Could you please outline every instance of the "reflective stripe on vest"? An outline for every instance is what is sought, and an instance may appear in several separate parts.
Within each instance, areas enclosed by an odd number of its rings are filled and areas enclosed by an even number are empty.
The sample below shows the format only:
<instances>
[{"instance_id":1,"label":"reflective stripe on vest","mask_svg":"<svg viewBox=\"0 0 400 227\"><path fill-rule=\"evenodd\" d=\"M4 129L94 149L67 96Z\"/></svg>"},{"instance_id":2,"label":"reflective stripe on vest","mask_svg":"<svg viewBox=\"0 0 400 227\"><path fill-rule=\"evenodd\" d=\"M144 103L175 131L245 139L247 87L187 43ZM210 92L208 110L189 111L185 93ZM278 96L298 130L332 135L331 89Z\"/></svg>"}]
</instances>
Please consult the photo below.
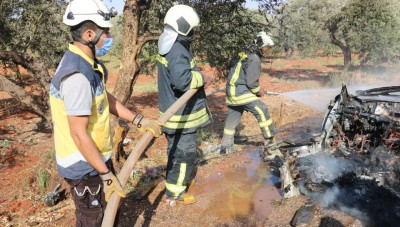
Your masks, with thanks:
<instances>
[{"instance_id":1,"label":"reflective stripe on vest","mask_svg":"<svg viewBox=\"0 0 400 227\"><path fill-rule=\"evenodd\" d=\"M159 54L156 56L156 60L162 64L166 67L168 67L168 60L164 57ZM193 58L190 63L192 69L193 68L194 68L196 64L196 62L194 58Z\"/></svg>"},{"instance_id":2,"label":"reflective stripe on vest","mask_svg":"<svg viewBox=\"0 0 400 227\"><path fill-rule=\"evenodd\" d=\"M197 127L208 121L209 118L208 113L206 108L204 108L194 113L186 115L174 115L165 123L164 127L172 129L176 129L191 128ZM160 115L164 114L160 111Z\"/></svg>"},{"instance_id":3,"label":"reflective stripe on vest","mask_svg":"<svg viewBox=\"0 0 400 227\"><path fill-rule=\"evenodd\" d=\"M162 55L157 55L156 60L166 67L167 69L168 65L168 62L166 58L161 56Z\"/></svg>"},{"instance_id":4,"label":"reflective stripe on vest","mask_svg":"<svg viewBox=\"0 0 400 227\"><path fill-rule=\"evenodd\" d=\"M203 77L201 73L196 71L192 71L192 77L190 85L190 89L202 87L204 83L203 81ZM167 68L168 68L168 60L164 57L160 55L157 55L156 60L161 63L161 64ZM196 63L196 62L193 58L191 62L190 62L192 70L195 67Z\"/></svg>"},{"instance_id":5,"label":"reflective stripe on vest","mask_svg":"<svg viewBox=\"0 0 400 227\"><path fill-rule=\"evenodd\" d=\"M238 62L234 72L229 82L229 90L230 94L226 98L226 103L229 105L236 105L245 104L253 101L258 100L258 98L255 94L251 93L247 93L242 95L237 96L236 93L236 83L239 78L242 67L242 60L243 60L248 57L244 52L240 52L242 53L239 53L240 60Z\"/></svg>"}]
</instances>

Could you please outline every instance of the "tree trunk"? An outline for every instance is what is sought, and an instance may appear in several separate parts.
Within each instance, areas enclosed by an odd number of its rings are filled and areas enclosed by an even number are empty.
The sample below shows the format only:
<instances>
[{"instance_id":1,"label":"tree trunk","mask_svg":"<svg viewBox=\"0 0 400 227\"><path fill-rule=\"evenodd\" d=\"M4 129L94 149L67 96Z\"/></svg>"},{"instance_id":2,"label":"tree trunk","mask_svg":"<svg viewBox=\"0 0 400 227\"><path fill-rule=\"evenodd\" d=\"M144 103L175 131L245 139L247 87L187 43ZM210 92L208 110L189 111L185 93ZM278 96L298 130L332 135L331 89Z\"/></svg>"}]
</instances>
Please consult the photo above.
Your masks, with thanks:
<instances>
[{"instance_id":1,"label":"tree trunk","mask_svg":"<svg viewBox=\"0 0 400 227\"><path fill-rule=\"evenodd\" d=\"M121 58L121 68L119 72L119 76L116 83L113 93L117 100L124 105L126 105L133 91L133 84L135 80L139 73L139 68L137 63L138 47L138 35L140 14L141 14L136 0L128 0L125 4L123 15L124 15L124 27L123 46L124 46Z\"/></svg>"},{"instance_id":2,"label":"tree trunk","mask_svg":"<svg viewBox=\"0 0 400 227\"><path fill-rule=\"evenodd\" d=\"M344 71L347 71L349 69L352 59L351 52L351 48L347 46L343 46L345 47L341 47L344 57Z\"/></svg>"},{"instance_id":3,"label":"tree trunk","mask_svg":"<svg viewBox=\"0 0 400 227\"><path fill-rule=\"evenodd\" d=\"M147 31L139 37L139 29L140 19L143 11L148 9L151 5L152 0L127 0L124 7L124 24L123 49L121 59L121 65L118 78L117 79L116 84L113 90L113 94L118 101L126 106L132 94L134 84L138 76L139 76L140 68L138 57L143 46L146 42L151 41L158 40L159 31ZM117 122L116 117L111 117L111 126L114 127Z\"/></svg>"},{"instance_id":4,"label":"tree trunk","mask_svg":"<svg viewBox=\"0 0 400 227\"><path fill-rule=\"evenodd\" d=\"M48 91L50 76L44 64L37 59L26 54L22 54L17 52L11 51L0 51L0 60L6 62L10 62L18 66L19 65L29 71L30 75L34 78L38 85L39 89L38 88L39 95L35 96L27 92L21 87L15 84L4 76L0 76L0 89L6 92L10 95L17 100L30 108L34 113L39 115L43 120L47 121L45 126L49 126L51 119L49 109L49 95Z\"/></svg>"},{"instance_id":5,"label":"tree trunk","mask_svg":"<svg viewBox=\"0 0 400 227\"><path fill-rule=\"evenodd\" d=\"M125 4L123 13L124 19L124 24L123 49L121 59L121 65L118 78L117 79L116 84L113 90L113 94L117 100L126 106L132 94L134 84L139 74L140 69L139 68L138 56L143 45L147 42L153 40L157 40L159 36L152 36L155 32L148 31L139 38L139 30L140 18L143 11L149 9L152 0L143 1L145 0L127 0ZM122 128L116 123L118 122L116 117L112 116L110 120L111 127L115 129L113 137L113 149L116 154L122 147L121 145L127 133L127 129ZM113 159L115 165L119 167L117 155Z\"/></svg>"},{"instance_id":6,"label":"tree trunk","mask_svg":"<svg viewBox=\"0 0 400 227\"><path fill-rule=\"evenodd\" d=\"M12 51L0 51L0 60L12 62L16 65L20 65L21 66L30 72L30 76L34 78L38 84L40 88L40 93L42 94L40 98L42 99L40 104L45 106L42 107L48 109L48 99L49 95L48 91L50 79L50 76L45 65L38 60L28 55Z\"/></svg>"},{"instance_id":7,"label":"tree trunk","mask_svg":"<svg viewBox=\"0 0 400 227\"><path fill-rule=\"evenodd\" d=\"M31 109L43 119L45 119L48 123L50 122L50 118L48 114L46 109L43 108L43 106L37 103L38 98L28 93L22 88L20 86L16 85L5 77L4 75L0 75L0 90L6 92L21 103L22 103Z\"/></svg>"},{"instance_id":8,"label":"tree trunk","mask_svg":"<svg viewBox=\"0 0 400 227\"><path fill-rule=\"evenodd\" d=\"M342 51L344 58L344 71L347 71L351 63L351 47L346 39L346 35L343 41L338 39L336 36L336 32L338 28L338 24L340 21L340 19L336 20L334 20L327 26L330 33L330 35L331 43L339 47ZM347 34L347 32L343 30L343 34Z\"/></svg>"},{"instance_id":9,"label":"tree trunk","mask_svg":"<svg viewBox=\"0 0 400 227\"><path fill-rule=\"evenodd\" d=\"M124 121L120 120L116 125L113 138L113 154L112 159L116 172L120 172L121 169L123 165L129 154L126 154L123 147L123 143L126 136L129 130L129 127Z\"/></svg>"}]
</instances>

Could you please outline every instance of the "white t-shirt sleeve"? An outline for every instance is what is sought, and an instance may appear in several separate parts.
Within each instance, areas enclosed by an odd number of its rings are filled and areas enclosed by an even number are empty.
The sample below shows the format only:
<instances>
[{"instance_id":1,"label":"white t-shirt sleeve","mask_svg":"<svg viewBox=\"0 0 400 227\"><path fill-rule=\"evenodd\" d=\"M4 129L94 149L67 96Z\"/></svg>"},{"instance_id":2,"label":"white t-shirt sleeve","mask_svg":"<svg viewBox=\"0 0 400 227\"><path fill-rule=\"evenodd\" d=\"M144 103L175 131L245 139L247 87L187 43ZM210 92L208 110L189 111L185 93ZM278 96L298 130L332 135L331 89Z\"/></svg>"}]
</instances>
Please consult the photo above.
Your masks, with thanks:
<instances>
[{"instance_id":1,"label":"white t-shirt sleeve","mask_svg":"<svg viewBox=\"0 0 400 227\"><path fill-rule=\"evenodd\" d=\"M64 102L64 107L67 115L74 116L87 115L91 115L92 99L93 94L91 85L87 78L81 73L77 73L69 76L65 78L61 81L60 90L61 97Z\"/></svg>"}]
</instances>

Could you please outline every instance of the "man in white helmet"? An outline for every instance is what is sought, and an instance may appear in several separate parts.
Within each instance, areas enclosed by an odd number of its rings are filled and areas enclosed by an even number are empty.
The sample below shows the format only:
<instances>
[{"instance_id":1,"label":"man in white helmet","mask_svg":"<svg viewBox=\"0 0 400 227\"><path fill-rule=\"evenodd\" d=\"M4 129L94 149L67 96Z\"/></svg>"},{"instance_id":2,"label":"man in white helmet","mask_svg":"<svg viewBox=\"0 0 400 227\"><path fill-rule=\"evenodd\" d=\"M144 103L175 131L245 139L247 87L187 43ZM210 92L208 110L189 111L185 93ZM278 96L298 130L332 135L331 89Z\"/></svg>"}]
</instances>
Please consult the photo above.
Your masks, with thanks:
<instances>
[{"instance_id":1,"label":"man in white helmet","mask_svg":"<svg viewBox=\"0 0 400 227\"><path fill-rule=\"evenodd\" d=\"M141 114L132 112L116 100L114 96L106 91L107 71L103 63L95 57L105 55L112 48L112 39L109 29L112 25L111 18L116 15L116 11L110 10L99 0L72 0L67 7L63 19L63 23L69 26L73 39L63 57L52 79L50 87L50 101L53 124L57 166L59 173L71 187L71 193L76 209L76 226L101 226L104 210L111 193L116 192L120 197L125 197L125 193L114 173L111 161L112 147L111 132L109 118L110 113L134 123L139 129L151 131L156 137L162 134L159 122L143 118Z\"/></svg>"},{"instance_id":2,"label":"man in white helmet","mask_svg":"<svg viewBox=\"0 0 400 227\"><path fill-rule=\"evenodd\" d=\"M194 33L193 28L199 24L199 18L196 12L191 7L184 5L175 5L168 10L164 20L165 27L163 32L159 39L158 44L159 55L158 58L158 75L159 109L162 114L188 90L194 88L200 89L174 116L170 118L163 127L163 131L167 137L168 143L168 157L166 187L167 202L172 205L176 202L184 204L190 204L196 202L195 196L187 194L188 184L193 179L195 172L195 166L194 162L197 154L197 137L196 133L199 128L206 125L210 122L210 115L207 107L204 86L209 82L210 78L202 73L197 69L194 57L190 50L190 45L193 39Z\"/></svg>"},{"instance_id":3,"label":"man in white helmet","mask_svg":"<svg viewBox=\"0 0 400 227\"><path fill-rule=\"evenodd\" d=\"M259 98L264 95L264 91L260 84L261 60L261 50L265 48L271 48L274 44L270 36L269 36L264 32L259 32L254 40L254 42L245 46L238 56L232 60L226 84L226 102L228 106L228 112L224 128L223 137L221 143L221 153L230 153L235 152L234 141L235 130L241 119L243 112L246 111L251 112L257 119L265 141L265 146L267 149L271 146L275 133L274 126L267 107Z\"/></svg>"}]
</instances>

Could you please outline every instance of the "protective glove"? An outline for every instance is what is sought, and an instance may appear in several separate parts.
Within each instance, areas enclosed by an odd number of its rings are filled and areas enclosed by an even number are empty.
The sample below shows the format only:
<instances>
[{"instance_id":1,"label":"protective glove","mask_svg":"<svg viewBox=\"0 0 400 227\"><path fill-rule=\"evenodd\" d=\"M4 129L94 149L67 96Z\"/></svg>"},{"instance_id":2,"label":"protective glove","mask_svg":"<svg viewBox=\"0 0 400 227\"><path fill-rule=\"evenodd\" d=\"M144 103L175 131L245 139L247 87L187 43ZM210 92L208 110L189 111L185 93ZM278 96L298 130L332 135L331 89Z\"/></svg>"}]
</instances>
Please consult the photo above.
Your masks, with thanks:
<instances>
[{"instance_id":1,"label":"protective glove","mask_svg":"<svg viewBox=\"0 0 400 227\"><path fill-rule=\"evenodd\" d=\"M141 125L138 129L141 134L143 134L147 131L150 131L153 135L154 137L158 137L163 134L160 126L161 126L165 125L161 122L157 120L145 119L144 118L140 121L140 125Z\"/></svg>"},{"instance_id":2,"label":"protective glove","mask_svg":"<svg viewBox=\"0 0 400 227\"><path fill-rule=\"evenodd\" d=\"M256 94L256 96L260 97L264 96L265 92L263 88L260 87L260 89Z\"/></svg>"},{"instance_id":3,"label":"protective glove","mask_svg":"<svg viewBox=\"0 0 400 227\"><path fill-rule=\"evenodd\" d=\"M126 195L119 181L113 173L109 171L110 172L108 172L104 174L100 174L100 176L103 182L105 197L106 202L108 202L110 197L113 192L116 192L120 197L125 198L126 196Z\"/></svg>"}]
</instances>

